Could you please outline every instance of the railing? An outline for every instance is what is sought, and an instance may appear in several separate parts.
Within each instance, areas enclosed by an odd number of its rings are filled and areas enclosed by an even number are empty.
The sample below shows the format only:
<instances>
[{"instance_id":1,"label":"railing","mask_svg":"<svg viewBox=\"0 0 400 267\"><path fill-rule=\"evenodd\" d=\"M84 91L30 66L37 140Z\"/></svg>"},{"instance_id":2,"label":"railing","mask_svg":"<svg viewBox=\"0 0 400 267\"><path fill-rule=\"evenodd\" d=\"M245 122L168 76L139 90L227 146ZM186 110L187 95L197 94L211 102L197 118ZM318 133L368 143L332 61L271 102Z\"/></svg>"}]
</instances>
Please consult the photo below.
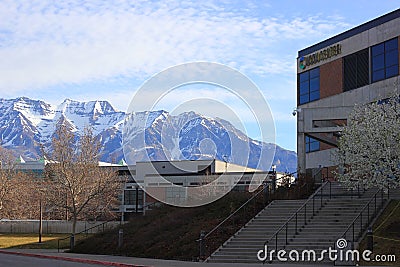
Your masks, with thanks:
<instances>
[{"instance_id":1,"label":"railing","mask_svg":"<svg viewBox=\"0 0 400 267\"><path fill-rule=\"evenodd\" d=\"M307 224L308 220L314 216L316 212L316 210L321 208L324 204L324 200L331 199L332 195L331 188L331 181L327 180L311 195L301 207L297 209L295 213L291 215L273 235L264 243L264 247L274 241L275 243L275 251L278 251L278 243L283 237L284 245L285 247L288 243L288 239L291 234L293 236L298 234L298 230ZM329 190L329 194L324 195L324 190ZM312 211L307 213L307 208ZM292 227L290 226L292 223Z\"/></svg>"},{"instance_id":2,"label":"railing","mask_svg":"<svg viewBox=\"0 0 400 267\"><path fill-rule=\"evenodd\" d=\"M67 248L68 247L72 250L75 243L75 236L82 234L84 234L87 236L90 231L91 230L96 228L101 229L101 232L103 232L107 229L106 226L107 224L111 222L115 222L115 220L109 220L107 221L102 223L91 227L84 230L80 232L73 234L70 235L64 238L58 239L57 242L57 249L59 253L61 247ZM70 240L69 245L64 246L60 246L60 243L65 240L69 240L68 239ZM95 231L98 232L99 232L99 230Z\"/></svg>"},{"instance_id":3,"label":"railing","mask_svg":"<svg viewBox=\"0 0 400 267\"><path fill-rule=\"evenodd\" d=\"M376 217L378 211L383 207L384 203L384 193L383 189L379 189L369 200L361 210L355 218L349 225L343 233L338 239L342 238L348 241L351 241L352 249L354 249L354 243L359 239L370 224L372 219ZM349 233L352 235L350 240L347 239ZM377 199L379 199L379 193L380 195L380 202L378 206Z\"/></svg>"},{"instance_id":4,"label":"railing","mask_svg":"<svg viewBox=\"0 0 400 267\"><path fill-rule=\"evenodd\" d=\"M60 239L57 240L58 244L57 245L58 252L59 252L61 247L72 249L75 243L75 237L84 233L86 236L91 232L89 231L97 228L102 230L100 231L103 232L108 229L110 228L105 226L111 222L117 222L115 219L109 220L102 223L89 228L84 228L86 229L82 231L75 234L72 234L64 238ZM140 213L144 214L144 210L152 207L156 207L160 205L163 205L163 203L158 201L154 201L156 202L147 203L146 205L142 205L142 207L137 210L141 212L135 212L135 214ZM65 240L69 240L68 239L70 240L69 244L68 244L64 246L60 246L60 243ZM91 231L96 233L101 232L98 230L96 231Z\"/></svg>"},{"instance_id":5,"label":"railing","mask_svg":"<svg viewBox=\"0 0 400 267\"><path fill-rule=\"evenodd\" d=\"M225 228L225 232L229 231L233 234L248 222L252 218L258 213L265 208L265 207L273 197L270 196L270 186L274 184L276 185L279 180L283 181L289 177L289 178L298 172L294 172L283 176L270 182L270 184L264 184L264 188L257 192L252 196L238 208L230 214L209 232L201 231L200 238L195 241L199 242L199 260L205 260L211 253L211 251L205 251L208 250L207 241L209 240L210 236L218 232L223 226L230 229L226 230ZM235 215L243 211L244 215L239 218L243 223L237 223L237 225L227 227L227 224L235 224ZM250 212L250 214L246 214L246 208L250 206L252 205L253 212ZM217 240L218 245L215 249L219 246L224 242L226 238L223 240ZM275 193L275 189L273 187L271 191ZM212 251L214 248L212 245L211 247Z\"/></svg>"}]
</instances>

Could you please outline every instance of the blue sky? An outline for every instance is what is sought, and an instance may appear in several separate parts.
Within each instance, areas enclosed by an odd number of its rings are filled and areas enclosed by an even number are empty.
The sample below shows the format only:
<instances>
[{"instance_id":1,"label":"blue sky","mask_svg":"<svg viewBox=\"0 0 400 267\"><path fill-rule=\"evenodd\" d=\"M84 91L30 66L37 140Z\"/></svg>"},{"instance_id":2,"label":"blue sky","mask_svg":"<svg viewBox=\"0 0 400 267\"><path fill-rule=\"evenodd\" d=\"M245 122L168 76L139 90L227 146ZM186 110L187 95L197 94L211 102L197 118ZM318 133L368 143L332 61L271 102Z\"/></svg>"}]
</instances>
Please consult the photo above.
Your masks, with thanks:
<instances>
[{"instance_id":1,"label":"blue sky","mask_svg":"<svg viewBox=\"0 0 400 267\"><path fill-rule=\"evenodd\" d=\"M228 1L101 1L11 1L0 1L0 97L7 98L25 96L58 105L66 98L82 101L95 100L108 100L116 109L126 111L135 91L151 76L173 65L195 61L209 61L224 64L239 70L255 82L270 105L276 126L276 143L287 149L296 150L296 120L291 114L296 104L296 51L399 8L399 2L393 0L379 1L313 1L309 0L295 1ZM208 93L197 87L187 87L187 92L181 95L196 95L199 89L204 97ZM226 97L226 92L215 90L211 95L216 99ZM248 134L257 139L257 132L250 129ZM249 117L248 126L253 123ZM178 96L175 101L180 101Z\"/></svg>"}]
</instances>

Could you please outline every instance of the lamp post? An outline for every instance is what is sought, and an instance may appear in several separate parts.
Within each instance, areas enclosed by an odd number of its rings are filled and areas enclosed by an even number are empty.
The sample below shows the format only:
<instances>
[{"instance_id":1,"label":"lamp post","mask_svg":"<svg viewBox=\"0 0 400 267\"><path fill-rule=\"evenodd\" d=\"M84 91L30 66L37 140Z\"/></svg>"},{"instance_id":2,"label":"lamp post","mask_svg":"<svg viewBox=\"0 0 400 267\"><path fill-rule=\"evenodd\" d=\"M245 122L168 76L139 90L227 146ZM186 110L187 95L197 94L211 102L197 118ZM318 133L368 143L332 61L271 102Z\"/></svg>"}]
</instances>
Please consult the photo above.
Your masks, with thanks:
<instances>
[{"instance_id":1,"label":"lamp post","mask_svg":"<svg viewBox=\"0 0 400 267\"><path fill-rule=\"evenodd\" d=\"M42 197L40 194L39 203L39 243L42 243L42 221L43 217L42 206Z\"/></svg>"},{"instance_id":2,"label":"lamp post","mask_svg":"<svg viewBox=\"0 0 400 267\"><path fill-rule=\"evenodd\" d=\"M274 193L276 189L276 165L272 165L272 187Z\"/></svg>"},{"instance_id":3,"label":"lamp post","mask_svg":"<svg viewBox=\"0 0 400 267\"><path fill-rule=\"evenodd\" d=\"M227 172L228 162L228 156L227 155L223 155L223 159L225 163L225 174Z\"/></svg>"}]
</instances>

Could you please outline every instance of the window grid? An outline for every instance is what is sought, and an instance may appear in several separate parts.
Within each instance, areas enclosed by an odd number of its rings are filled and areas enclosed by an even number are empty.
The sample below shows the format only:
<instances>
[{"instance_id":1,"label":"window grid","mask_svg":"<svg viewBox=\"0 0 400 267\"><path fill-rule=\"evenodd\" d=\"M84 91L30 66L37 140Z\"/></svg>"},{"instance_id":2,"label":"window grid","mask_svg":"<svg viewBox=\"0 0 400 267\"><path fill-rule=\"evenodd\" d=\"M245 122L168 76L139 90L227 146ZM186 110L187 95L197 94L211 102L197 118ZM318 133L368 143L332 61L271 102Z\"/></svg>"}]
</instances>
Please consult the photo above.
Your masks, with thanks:
<instances>
[{"instance_id":1,"label":"window grid","mask_svg":"<svg viewBox=\"0 0 400 267\"><path fill-rule=\"evenodd\" d=\"M305 139L306 149L306 153L317 151L321 150L320 149L320 142L317 140L308 136L306 136Z\"/></svg>"},{"instance_id":2,"label":"window grid","mask_svg":"<svg viewBox=\"0 0 400 267\"><path fill-rule=\"evenodd\" d=\"M320 99L320 74L319 67L318 67L311 70L299 74L299 104L303 104Z\"/></svg>"},{"instance_id":3,"label":"window grid","mask_svg":"<svg viewBox=\"0 0 400 267\"><path fill-rule=\"evenodd\" d=\"M379 44L371 47L371 62L372 82L374 82L389 78L398 75L399 64L398 59L398 38L395 38Z\"/></svg>"}]
</instances>

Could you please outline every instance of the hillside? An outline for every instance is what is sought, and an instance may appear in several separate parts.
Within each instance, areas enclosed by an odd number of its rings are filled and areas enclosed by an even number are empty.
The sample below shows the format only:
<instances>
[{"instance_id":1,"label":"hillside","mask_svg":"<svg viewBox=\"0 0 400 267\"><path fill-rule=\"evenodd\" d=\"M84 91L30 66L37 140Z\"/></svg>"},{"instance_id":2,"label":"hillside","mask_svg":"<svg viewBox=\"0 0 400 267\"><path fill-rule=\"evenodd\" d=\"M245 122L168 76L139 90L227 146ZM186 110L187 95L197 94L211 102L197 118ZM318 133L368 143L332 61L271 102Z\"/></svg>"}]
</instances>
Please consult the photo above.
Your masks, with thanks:
<instances>
[{"instance_id":1,"label":"hillside","mask_svg":"<svg viewBox=\"0 0 400 267\"><path fill-rule=\"evenodd\" d=\"M216 202L204 206L193 208L185 208L173 207L164 205L157 209L148 212L145 216L139 215L123 226L124 234L124 246L120 249L117 248L118 240L118 229L95 235L77 244L72 252L92 254L108 254L155 258L186 260L190 261L198 257L200 243L196 242L202 230L209 231L232 212L242 204L250 197L250 193L244 193L232 192ZM241 213L235 222L235 225L246 222L253 216L254 209L247 210L247 214ZM231 231L225 229L226 233L221 236L221 242L237 230L233 225Z\"/></svg>"}]
</instances>

